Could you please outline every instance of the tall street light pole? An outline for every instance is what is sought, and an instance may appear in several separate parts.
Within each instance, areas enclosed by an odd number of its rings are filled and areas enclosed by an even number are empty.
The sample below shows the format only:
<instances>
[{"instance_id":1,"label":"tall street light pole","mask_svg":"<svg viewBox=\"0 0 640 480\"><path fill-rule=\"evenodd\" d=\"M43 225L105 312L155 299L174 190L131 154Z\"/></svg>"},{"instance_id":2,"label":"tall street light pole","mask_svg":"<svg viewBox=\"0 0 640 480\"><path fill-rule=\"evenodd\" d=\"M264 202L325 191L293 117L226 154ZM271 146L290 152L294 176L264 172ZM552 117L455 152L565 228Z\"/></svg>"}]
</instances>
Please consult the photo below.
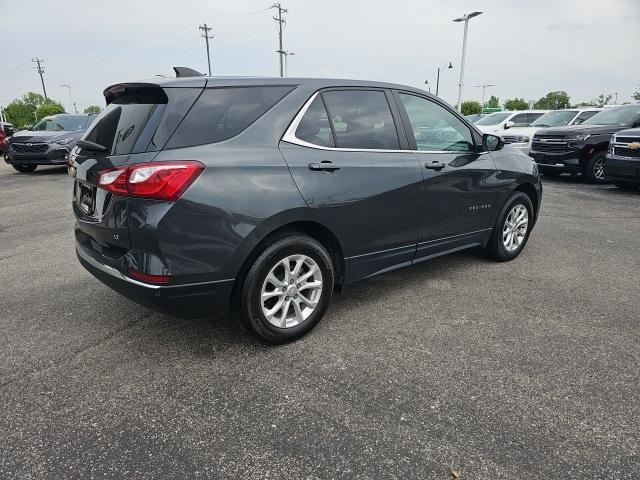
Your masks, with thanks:
<instances>
[{"instance_id":1,"label":"tall street light pole","mask_svg":"<svg viewBox=\"0 0 640 480\"><path fill-rule=\"evenodd\" d=\"M439 85L440 71L446 69L453 69L452 63L450 62L448 62L448 66L446 63L445 66L441 67L438 68L437 77L436 91L435 95L438 96L439 89Z\"/></svg>"},{"instance_id":2,"label":"tall street light pole","mask_svg":"<svg viewBox=\"0 0 640 480\"><path fill-rule=\"evenodd\" d=\"M466 14L459 18L452 20L455 22L460 22L464 21L464 29L463 44L460 71L459 91L457 104L456 106L458 110L461 110L462 95L463 91L464 81L464 72L466 56L467 37L468 31L468 23L470 19L476 17L484 12L471 12L473 13Z\"/></svg>"},{"instance_id":3,"label":"tall street light pole","mask_svg":"<svg viewBox=\"0 0 640 480\"><path fill-rule=\"evenodd\" d=\"M475 85L474 87L478 88L482 88L482 99L481 104L484 109L484 104L485 94L486 88L495 86L495 84L484 84L482 85Z\"/></svg>"},{"instance_id":4,"label":"tall street light pole","mask_svg":"<svg viewBox=\"0 0 640 480\"><path fill-rule=\"evenodd\" d=\"M77 87L76 85L66 84L61 84L60 86L66 87L68 90L69 97L70 103L70 108L73 108L74 112L74 113L78 114L77 109L75 104L73 101L72 92L72 88Z\"/></svg>"}]
</instances>

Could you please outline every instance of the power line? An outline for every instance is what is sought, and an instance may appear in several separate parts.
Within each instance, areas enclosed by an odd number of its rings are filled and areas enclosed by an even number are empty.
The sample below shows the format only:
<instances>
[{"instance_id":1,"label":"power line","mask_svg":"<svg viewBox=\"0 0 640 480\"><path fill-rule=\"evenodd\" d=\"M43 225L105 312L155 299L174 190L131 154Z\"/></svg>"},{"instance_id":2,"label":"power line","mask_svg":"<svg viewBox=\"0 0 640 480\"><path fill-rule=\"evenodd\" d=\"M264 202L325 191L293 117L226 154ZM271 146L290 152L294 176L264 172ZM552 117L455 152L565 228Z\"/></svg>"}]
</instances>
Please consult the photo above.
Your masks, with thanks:
<instances>
[{"instance_id":1,"label":"power line","mask_svg":"<svg viewBox=\"0 0 640 480\"><path fill-rule=\"evenodd\" d=\"M284 24L286 24L286 20L283 18L283 14L288 12L288 10L282 7L280 3L276 3L269 8L276 8L278 11L278 16L273 18L278 25L279 47L277 51L279 57L280 77L284 77L284 55L286 54L283 48L283 32Z\"/></svg>"},{"instance_id":2,"label":"power line","mask_svg":"<svg viewBox=\"0 0 640 480\"><path fill-rule=\"evenodd\" d=\"M212 75L211 66L210 52L209 39L213 39L213 35L209 35L209 31L211 31L213 27L208 27L206 23L197 27L203 32L202 36L205 40L207 53L208 67L208 73L210 77Z\"/></svg>"},{"instance_id":3,"label":"power line","mask_svg":"<svg viewBox=\"0 0 640 480\"><path fill-rule=\"evenodd\" d=\"M32 62L36 63L37 65L36 69L40 76L45 100L48 100L46 89L43 77L44 71L44 67L40 64L44 63L44 60L36 57L35 59L32 59Z\"/></svg>"}]
</instances>

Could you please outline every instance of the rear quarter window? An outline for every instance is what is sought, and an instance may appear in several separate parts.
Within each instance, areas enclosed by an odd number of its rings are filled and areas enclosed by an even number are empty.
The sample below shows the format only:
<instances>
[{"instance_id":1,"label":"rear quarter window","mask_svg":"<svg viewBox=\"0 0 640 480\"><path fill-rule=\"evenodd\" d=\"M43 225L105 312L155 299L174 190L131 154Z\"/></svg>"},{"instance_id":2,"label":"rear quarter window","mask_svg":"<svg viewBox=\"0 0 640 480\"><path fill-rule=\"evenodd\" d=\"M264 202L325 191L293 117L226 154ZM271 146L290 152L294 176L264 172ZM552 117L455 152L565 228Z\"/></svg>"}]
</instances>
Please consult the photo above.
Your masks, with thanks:
<instances>
[{"instance_id":1,"label":"rear quarter window","mask_svg":"<svg viewBox=\"0 0 640 480\"><path fill-rule=\"evenodd\" d=\"M261 86L257 87L234 87L206 88L168 142L167 148L177 148L218 142L232 138L246 129L296 87L290 86Z\"/></svg>"}]
</instances>

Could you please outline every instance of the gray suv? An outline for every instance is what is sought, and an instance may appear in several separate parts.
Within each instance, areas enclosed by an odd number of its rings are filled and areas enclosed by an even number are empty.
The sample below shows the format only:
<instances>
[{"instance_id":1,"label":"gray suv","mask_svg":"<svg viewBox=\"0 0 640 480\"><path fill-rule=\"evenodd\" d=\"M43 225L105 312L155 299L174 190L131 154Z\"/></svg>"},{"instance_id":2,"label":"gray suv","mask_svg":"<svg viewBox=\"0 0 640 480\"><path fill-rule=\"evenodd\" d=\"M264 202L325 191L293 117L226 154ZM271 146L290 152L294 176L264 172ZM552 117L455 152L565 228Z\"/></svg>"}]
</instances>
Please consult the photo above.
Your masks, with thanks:
<instances>
[{"instance_id":1,"label":"gray suv","mask_svg":"<svg viewBox=\"0 0 640 480\"><path fill-rule=\"evenodd\" d=\"M195 77L114 85L104 90L107 106L71 153L70 175L74 176L73 208L77 219L75 231L77 256L84 267L105 284L133 300L161 312L184 317L208 315L215 311L231 309L241 326L265 341L279 344L308 332L323 317L335 289L363 278L467 248L480 247L492 258L502 261L514 259L524 247L538 215L542 189L536 165L530 158L503 145L501 138L482 134L440 98L407 86L365 81L277 78L223 78Z\"/></svg>"}]
</instances>

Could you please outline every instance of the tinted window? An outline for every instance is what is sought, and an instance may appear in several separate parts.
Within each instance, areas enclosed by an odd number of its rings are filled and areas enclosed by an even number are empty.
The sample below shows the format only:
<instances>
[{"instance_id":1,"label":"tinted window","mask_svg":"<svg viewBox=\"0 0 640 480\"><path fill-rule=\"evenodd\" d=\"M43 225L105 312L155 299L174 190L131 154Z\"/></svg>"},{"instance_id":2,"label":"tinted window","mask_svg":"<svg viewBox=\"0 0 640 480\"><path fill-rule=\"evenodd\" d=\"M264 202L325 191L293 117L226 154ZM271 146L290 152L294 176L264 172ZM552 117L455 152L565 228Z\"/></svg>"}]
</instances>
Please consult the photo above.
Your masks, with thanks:
<instances>
[{"instance_id":1,"label":"tinted window","mask_svg":"<svg viewBox=\"0 0 640 480\"><path fill-rule=\"evenodd\" d=\"M593 116L597 113L600 113L597 111L586 111L579 114L573 124L577 125L582 123Z\"/></svg>"},{"instance_id":2,"label":"tinted window","mask_svg":"<svg viewBox=\"0 0 640 480\"><path fill-rule=\"evenodd\" d=\"M296 130L295 135L297 138L306 142L321 146L334 147L334 142L330 124L324 104L319 94L314 100L305 113Z\"/></svg>"},{"instance_id":3,"label":"tinted window","mask_svg":"<svg viewBox=\"0 0 640 480\"><path fill-rule=\"evenodd\" d=\"M82 115L80 116L68 115L60 116L45 117L32 128L32 130L41 131L76 131L83 130L88 124L89 117Z\"/></svg>"},{"instance_id":4,"label":"tinted window","mask_svg":"<svg viewBox=\"0 0 640 480\"><path fill-rule=\"evenodd\" d=\"M323 94L335 133L335 142L337 147L342 148L377 149L399 149L399 142L391 111L385 95L383 91L347 90L345 91L330 91Z\"/></svg>"},{"instance_id":5,"label":"tinted window","mask_svg":"<svg viewBox=\"0 0 640 480\"><path fill-rule=\"evenodd\" d=\"M455 115L443 107L432 101L412 95L400 93L399 96L408 116L415 139L418 150L437 151L470 151L474 145L470 129Z\"/></svg>"},{"instance_id":6,"label":"tinted window","mask_svg":"<svg viewBox=\"0 0 640 480\"><path fill-rule=\"evenodd\" d=\"M150 128L154 129L159 117L164 109L165 104L145 103L111 103L100 113L94 122L92 127L85 136L86 140L105 146L109 155L117 155L144 152L150 141L150 134L142 134ZM126 102L126 98L120 97L119 101Z\"/></svg>"},{"instance_id":7,"label":"tinted window","mask_svg":"<svg viewBox=\"0 0 640 480\"><path fill-rule=\"evenodd\" d=\"M514 116L511 120L515 125L517 127L521 127L529 125L529 122L527 114L519 114Z\"/></svg>"},{"instance_id":8,"label":"tinted window","mask_svg":"<svg viewBox=\"0 0 640 480\"><path fill-rule=\"evenodd\" d=\"M288 86L262 86L260 87L235 87L206 89L198 99L167 144L167 148L172 148L218 142L234 137L247 128L295 87Z\"/></svg>"}]
</instances>

